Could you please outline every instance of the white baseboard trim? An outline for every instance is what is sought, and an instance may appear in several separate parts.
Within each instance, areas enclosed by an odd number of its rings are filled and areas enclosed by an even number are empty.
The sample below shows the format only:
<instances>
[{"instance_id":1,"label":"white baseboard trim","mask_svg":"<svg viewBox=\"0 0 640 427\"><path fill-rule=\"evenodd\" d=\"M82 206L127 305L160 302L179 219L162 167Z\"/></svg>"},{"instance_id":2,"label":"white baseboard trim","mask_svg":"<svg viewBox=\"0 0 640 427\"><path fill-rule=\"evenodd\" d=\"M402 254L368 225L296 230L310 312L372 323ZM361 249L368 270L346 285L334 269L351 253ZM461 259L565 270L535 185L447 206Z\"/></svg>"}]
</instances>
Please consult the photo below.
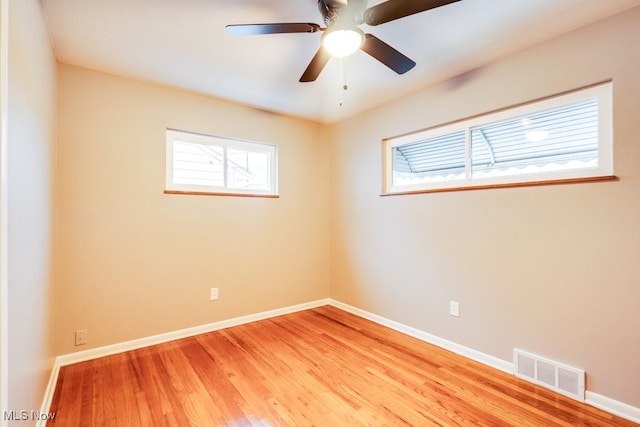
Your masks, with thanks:
<instances>
[{"instance_id":1,"label":"white baseboard trim","mask_svg":"<svg viewBox=\"0 0 640 427\"><path fill-rule=\"evenodd\" d=\"M343 310L405 334L468 358L507 373L513 374L513 363L475 350L470 348L439 337L400 323L366 311L350 305L331 299L330 304Z\"/></svg>"},{"instance_id":2,"label":"white baseboard trim","mask_svg":"<svg viewBox=\"0 0 640 427\"><path fill-rule=\"evenodd\" d=\"M133 350L214 331L292 313L317 307L329 304L329 299L322 299L310 302L248 315L215 322L207 324L170 332L124 342L59 356L56 360L60 366L77 363L97 358Z\"/></svg>"},{"instance_id":3,"label":"white baseboard trim","mask_svg":"<svg viewBox=\"0 0 640 427\"><path fill-rule=\"evenodd\" d=\"M45 392L41 412L45 414L49 412L56 386L60 368L63 366L145 347L218 330L326 305L330 305L379 324L468 358L512 375L515 367L512 363L400 323L330 298L310 302L220 321L185 329L78 352L59 356L55 360L50 379ZM585 403L634 422L640 423L640 408L588 391L585 391ZM42 427L46 426L46 421L39 421L36 427Z\"/></svg>"},{"instance_id":4,"label":"white baseboard trim","mask_svg":"<svg viewBox=\"0 0 640 427\"><path fill-rule=\"evenodd\" d=\"M640 408L621 402L599 394L589 391L585 391L585 403L610 413L640 424Z\"/></svg>"},{"instance_id":5,"label":"white baseboard trim","mask_svg":"<svg viewBox=\"0 0 640 427\"><path fill-rule=\"evenodd\" d=\"M59 374L60 366L56 358L54 362L49 380L46 388L44 397L43 402L40 409L40 414L48 414L50 409L58 378ZM40 420L40 418L36 424L36 427L45 427L47 422L46 420Z\"/></svg>"}]
</instances>

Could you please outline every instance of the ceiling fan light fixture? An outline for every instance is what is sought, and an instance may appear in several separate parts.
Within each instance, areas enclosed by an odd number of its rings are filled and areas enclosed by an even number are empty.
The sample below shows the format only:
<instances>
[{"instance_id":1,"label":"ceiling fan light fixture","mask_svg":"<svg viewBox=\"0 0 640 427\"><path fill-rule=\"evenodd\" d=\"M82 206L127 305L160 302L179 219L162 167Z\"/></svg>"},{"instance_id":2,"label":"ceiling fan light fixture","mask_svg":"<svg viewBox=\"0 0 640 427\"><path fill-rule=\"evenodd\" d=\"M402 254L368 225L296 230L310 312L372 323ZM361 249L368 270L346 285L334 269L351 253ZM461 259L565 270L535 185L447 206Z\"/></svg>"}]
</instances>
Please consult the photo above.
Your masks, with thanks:
<instances>
[{"instance_id":1,"label":"ceiling fan light fixture","mask_svg":"<svg viewBox=\"0 0 640 427\"><path fill-rule=\"evenodd\" d=\"M340 28L325 32L322 39L323 46L332 56L341 58L346 57L351 55L361 48L364 41L364 33L357 28L349 29Z\"/></svg>"}]
</instances>

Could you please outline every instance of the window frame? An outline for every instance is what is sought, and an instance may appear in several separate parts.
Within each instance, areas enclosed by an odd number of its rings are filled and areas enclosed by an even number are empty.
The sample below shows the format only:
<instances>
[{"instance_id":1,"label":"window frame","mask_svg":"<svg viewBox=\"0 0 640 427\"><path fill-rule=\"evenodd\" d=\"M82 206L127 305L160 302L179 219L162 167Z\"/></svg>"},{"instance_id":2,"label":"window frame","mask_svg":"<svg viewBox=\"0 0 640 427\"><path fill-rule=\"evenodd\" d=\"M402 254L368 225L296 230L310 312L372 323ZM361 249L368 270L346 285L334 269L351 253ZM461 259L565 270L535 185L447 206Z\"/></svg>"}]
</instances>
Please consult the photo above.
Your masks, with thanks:
<instances>
[{"instance_id":1,"label":"window frame","mask_svg":"<svg viewBox=\"0 0 640 427\"><path fill-rule=\"evenodd\" d=\"M614 180L618 178L613 175L613 125L612 102L612 81L607 81L585 87L482 114L447 123L422 130L382 140L383 160L383 177L382 195L391 195L508 187L554 184L593 181ZM487 125L504 120L517 118L587 99L597 97L598 101L598 167L555 171L550 171L494 177L471 178L471 130L482 125ZM394 185L393 179L394 167L394 148L400 146L455 133L465 131L465 178L447 181L399 185Z\"/></svg>"},{"instance_id":2,"label":"window frame","mask_svg":"<svg viewBox=\"0 0 640 427\"><path fill-rule=\"evenodd\" d=\"M274 144L244 140L167 128L166 133L166 153L165 176L165 194L217 195L230 196L279 198L278 189L278 147ZM223 174L224 186L189 184L174 183L173 158L173 142L181 142L199 144L222 148L224 154ZM234 188L228 187L227 176L227 151L229 149L250 149L254 151L269 153L270 157L269 164L270 173L268 180L270 189L266 190Z\"/></svg>"}]
</instances>

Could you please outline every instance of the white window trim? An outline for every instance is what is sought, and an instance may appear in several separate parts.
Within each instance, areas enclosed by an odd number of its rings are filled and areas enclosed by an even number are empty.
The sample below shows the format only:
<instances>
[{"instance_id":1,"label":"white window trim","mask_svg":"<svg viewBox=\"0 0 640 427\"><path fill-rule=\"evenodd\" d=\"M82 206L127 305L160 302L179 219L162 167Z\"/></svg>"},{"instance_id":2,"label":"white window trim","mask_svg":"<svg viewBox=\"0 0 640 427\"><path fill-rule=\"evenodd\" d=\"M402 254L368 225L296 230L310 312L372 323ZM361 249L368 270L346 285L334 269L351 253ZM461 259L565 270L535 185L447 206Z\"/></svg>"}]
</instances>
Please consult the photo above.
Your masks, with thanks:
<instances>
[{"instance_id":1,"label":"white window trim","mask_svg":"<svg viewBox=\"0 0 640 427\"><path fill-rule=\"evenodd\" d=\"M269 197L278 197L278 157L277 146L273 144L243 140L191 132L167 128L166 133L166 153L165 194L191 194ZM262 151L270 153L270 190L260 190L254 189L246 190L221 186L212 186L189 184L178 184L173 182L173 144L175 140L200 144L222 147L226 153L227 148L249 148L254 151ZM226 183L226 161L224 174Z\"/></svg>"},{"instance_id":2,"label":"white window trim","mask_svg":"<svg viewBox=\"0 0 640 427\"><path fill-rule=\"evenodd\" d=\"M568 182L607 179L616 179L613 175L613 146L612 83L608 81L550 97L441 125L424 130L396 137L383 139L383 185L382 194L387 195L439 191L450 191L479 188L516 186L530 184L534 185L558 182ZM599 113L598 149L599 158L597 167L563 171L543 172L528 174L470 179L469 175L471 158L470 129L498 121L526 115L547 109L594 97L598 97ZM398 186L393 184L393 151L395 147L425 139L455 133L464 130L466 135L466 179L447 181L435 183L424 183Z\"/></svg>"}]
</instances>

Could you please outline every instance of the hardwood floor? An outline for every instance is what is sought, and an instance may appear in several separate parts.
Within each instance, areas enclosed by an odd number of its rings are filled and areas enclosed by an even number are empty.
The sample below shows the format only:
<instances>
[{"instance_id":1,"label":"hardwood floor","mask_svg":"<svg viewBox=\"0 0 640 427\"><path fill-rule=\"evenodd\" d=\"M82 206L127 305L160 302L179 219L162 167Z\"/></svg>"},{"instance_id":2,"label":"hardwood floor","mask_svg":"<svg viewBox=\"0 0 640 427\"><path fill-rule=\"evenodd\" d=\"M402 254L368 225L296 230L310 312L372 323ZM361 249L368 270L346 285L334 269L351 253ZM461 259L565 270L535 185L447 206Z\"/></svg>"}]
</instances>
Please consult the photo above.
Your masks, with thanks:
<instances>
[{"instance_id":1,"label":"hardwood floor","mask_svg":"<svg viewBox=\"0 0 640 427\"><path fill-rule=\"evenodd\" d=\"M51 410L57 414L49 426L410 426L638 426L633 423L556 394L493 369L378 325L330 306L313 309L68 366L61 368Z\"/></svg>"}]
</instances>

